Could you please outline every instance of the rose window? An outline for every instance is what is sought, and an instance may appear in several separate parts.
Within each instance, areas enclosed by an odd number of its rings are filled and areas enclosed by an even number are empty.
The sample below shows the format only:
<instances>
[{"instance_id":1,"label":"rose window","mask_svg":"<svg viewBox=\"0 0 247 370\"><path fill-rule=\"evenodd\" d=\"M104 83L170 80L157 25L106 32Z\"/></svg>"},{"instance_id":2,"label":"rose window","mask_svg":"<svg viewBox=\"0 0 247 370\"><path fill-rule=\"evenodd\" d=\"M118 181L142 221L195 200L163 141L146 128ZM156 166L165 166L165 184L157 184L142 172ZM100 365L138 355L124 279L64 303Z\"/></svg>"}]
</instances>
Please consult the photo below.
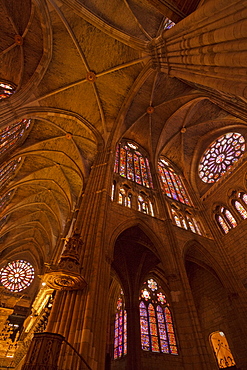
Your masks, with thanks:
<instances>
[{"instance_id":1,"label":"rose window","mask_svg":"<svg viewBox=\"0 0 247 370\"><path fill-rule=\"evenodd\" d=\"M238 161L240 157L244 154L245 148L245 140L243 136L239 133L235 133L231 132L221 136L217 140L212 143L203 155L200 162L199 167L199 176L203 182L208 183L213 183L217 182L222 175L231 170L234 163Z\"/></svg>"},{"instance_id":2,"label":"rose window","mask_svg":"<svg viewBox=\"0 0 247 370\"><path fill-rule=\"evenodd\" d=\"M29 286L32 282L34 278L34 269L32 265L28 262L23 260L17 260L7 264L7 265L0 270L0 279L1 283L4 287L12 292L19 292L23 290Z\"/></svg>"}]
</instances>

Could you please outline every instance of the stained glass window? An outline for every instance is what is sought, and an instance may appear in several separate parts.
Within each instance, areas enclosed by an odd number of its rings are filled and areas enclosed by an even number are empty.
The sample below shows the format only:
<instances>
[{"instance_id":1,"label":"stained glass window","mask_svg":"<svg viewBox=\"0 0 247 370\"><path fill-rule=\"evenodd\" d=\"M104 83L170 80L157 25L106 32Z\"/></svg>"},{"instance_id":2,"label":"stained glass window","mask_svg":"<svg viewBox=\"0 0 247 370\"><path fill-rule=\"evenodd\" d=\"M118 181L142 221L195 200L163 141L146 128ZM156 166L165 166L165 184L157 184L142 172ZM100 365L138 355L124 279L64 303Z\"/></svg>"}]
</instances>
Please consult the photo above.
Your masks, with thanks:
<instances>
[{"instance_id":1,"label":"stained glass window","mask_svg":"<svg viewBox=\"0 0 247 370\"><path fill-rule=\"evenodd\" d=\"M118 198L118 203L124 205L126 205L126 194L124 189L122 188L120 188Z\"/></svg>"},{"instance_id":2,"label":"stained glass window","mask_svg":"<svg viewBox=\"0 0 247 370\"><path fill-rule=\"evenodd\" d=\"M127 207L131 208L132 206L132 195L130 194L128 194L127 199Z\"/></svg>"},{"instance_id":3,"label":"stained glass window","mask_svg":"<svg viewBox=\"0 0 247 370\"><path fill-rule=\"evenodd\" d=\"M125 309L124 308L124 298L122 290L117 301L116 308L115 320L114 333L114 359L121 358L122 356L127 354L127 314Z\"/></svg>"},{"instance_id":4,"label":"stained glass window","mask_svg":"<svg viewBox=\"0 0 247 370\"><path fill-rule=\"evenodd\" d=\"M176 212L174 208L171 208L172 215L176 224L178 227L182 227L179 217Z\"/></svg>"},{"instance_id":5,"label":"stained glass window","mask_svg":"<svg viewBox=\"0 0 247 370\"><path fill-rule=\"evenodd\" d=\"M199 224L194 217L186 215L186 220L183 216L183 212L180 210L179 214L173 205L171 208L172 219L173 218L177 226L185 229L188 230L188 225L189 227L189 229L194 233L198 233L196 234L202 235L201 228Z\"/></svg>"},{"instance_id":6,"label":"stained glass window","mask_svg":"<svg viewBox=\"0 0 247 370\"><path fill-rule=\"evenodd\" d=\"M247 194L243 192L239 192L237 195L237 198L238 196L239 200L233 200L233 204L237 211L239 212L242 217L242 218L246 219L247 217Z\"/></svg>"},{"instance_id":7,"label":"stained glass window","mask_svg":"<svg viewBox=\"0 0 247 370\"><path fill-rule=\"evenodd\" d=\"M150 200L149 203L149 208L151 216L154 216L153 206Z\"/></svg>"},{"instance_id":8,"label":"stained glass window","mask_svg":"<svg viewBox=\"0 0 247 370\"><path fill-rule=\"evenodd\" d=\"M115 162L114 171L115 173L119 173L121 176L148 188L153 188L152 180L148 158L143 154L141 149L136 145L130 142L124 141L117 145Z\"/></svg>"},{"instance_id":9,"label":"stained glass window","mask_svg":"<svg viewBox=\"0 0 247 370\"><path fill-rule=\"evenodd\" d=\"M151 202L146 195L144 200L144 197L140 195L138 197L138 211L142 212L143 213L148 214L152 216L154 216L154 214L153 207Z\"/></svg>"},{"instance_id":10,"label":"stained glass window","mask_svg":"<svg viewBox=\"0 0 247 370\"><path fill-rule=\"evenodd\" d=\"M211 334L210 336L210 340L220 369L229 368L235 367L236 364L233 356L229 347L229 345L224 333L222 331L218 331L216 332Z\"/></svg>"},{"instance_id":11,"label":"stained glass window","mask_svg":"<svg viewBox=\"0 0 247 370\"><path fill-rule=\"evenodd\" d=\"M188 223L190 228L193 233L196 233L196 230L194 225L192 221L192 220L187 218Z\"/></svg>"},{"instance_id":12,"label":"stained glass window","mask_svg":"<svg viewBox=\"0 0 247 370\"><path fill-rule=\"evenodd\" d=\"M216 221L220 227L221 229L225 234L229 232L230 230L231 229L236 227L237 225L237 223L234 217L230 211L224 207L221 207L215 217Z\"/></svg>"},{"instance_id":13,"label":"stained glass window","mask_svg":"<svg viewBox=\"0 0 247 370\"><path fill-rule=\"evenodd\" d=\"M146 202L142 196L138 196L138 209L139 211L147 214L148 212L148 207Z\"/></svg>"},{"instance_id":14,"label":"stained glass window","mask_svg":"<svg viewBox=\"0 0 247 370\"><path fill-rule=\"evenodd\" d=\"M112 185L111 196L111 200L113 201L115 197L115 194L116 184L114 181Z\"/></svg>"},{"instance_id":15,"label":"stained glass window","mask_svg":"<svg viewBox=\"0 0 247 370\"><path fill-rule=\"evenodd\" d=\"M222 212L225 216L228 221L228 222L233 228L237 226L237 223L231 212L225 208L222 207L221 212L222 210Z\"/></svg>"},{"instance_id":16,"label":"stained glass window","mask_svg":"<svg viewBox=\"0 0 247 370\"><path fill-rule=\"evenodd\" d=\"M194 233L199 233L197 234L201 235L201 232L197 222L194 217L189 216L187 215L186 217L188 225L189 225L190 230Z\"/></svg>"},{"instance_id":17,"label":"stained glass window","mask_svg":"<svg viewBox=\"0 0 247 370\"><path fill-rule=\"evenodd\" d=\"M217 182L222 175L231 170L233 164L239 160L244 153L245 149L245 138L239 133L235 133L231 132L221 136L210 145L203 155L200 161L199 166L199 176L203 182L208 183L213 183Z\"/></svg>"},{"instance_id":18,"label":"stained glass window","mask_svg":"<svg viewBox=\"0 0 247 370\"><path fill-rule=\"evenodd\" d=\"M158 162L158 169L160 177L161 184L164 191L167 196L177 201L190 206L192 205L185 187L183 183L182 179L173 169L170 165L164 158L160 158Z\"/></svg>"},{"instance_id":19,"label":"stained glass window","mask_svg":"<svg viewBox=\"0 0 247 370\"><path fill-rule=\"evenodd\" d=\"M31 120L23 119L23 120L9 126L0 132L0 155L2 155L5 151L11 147L13 147L16 142L22 137L25 132L30 126Z\"/></svg>"},{"instance_id":20,"label":"stained glass window","mask_svg":"<svg viewBox=\"0 0 247 370\"><path fill-rule=\"evenodd\" d=\"M222 217L223 216L217 215L216 216L216 220L225 234L229 232L230 228L229 227L226 223Z\"/></svg>"},{"instance_id":21,"label":"stained glass window","mask_svg":"<svg viewBox=\"0 0 247 370\"><path fill-rule=\"evenodd\" d=\"M15 91L15 90L14 86L8 83L2 82L0 80L0 101L11 96Z\"/></svg>"},{"instance_id":22,"label":"stained glass window","mask_svg":"<svg viewBox=\"0 0 247 370\"><path fill-rule=\"evenodd\" d=\"M187 224L184 218L182 216L181 218L181 223L183 228L187 230L188 228Z\"/></svg>"},{"instance_id":23,"label":"stained glass window","mask_svg":"<svg viewBox=\"0 0 247 370\"><path fill-rule=\"evenodd\" d=\"M201 228L198 222L193 218L192 219L195 226L196 232L200 235L202 235Z\"/></svg>"},{"instance_id":24,"label":"stained glass window","mask_svg":"<svg viewBox=\"0 0 247 370\"><path fill-rule=\"evenodd\" d=\"M245 204L247 204L247 194L242 194L242 198Z\"/></svg>"},{"instance_id":25,"label":"stained glass window","mask_svg":"<svg viewBox=\"0 0 247 370\"><path fill-rule=\"evenodd\" d=\"M143 350L147 351L177 354L177 347L173 324L172 317L166 297L162 289L154 279L150 279L144 283L139 296L140 304L139 303L140 319L141 345Z\"/></svg>"},{"instance_id":26,"label":"stained glass window","mask_svg":"<svg viewBox=\"0 0 247 370\"><path fill-rule=\"evenodd\" d=\"M176 24L169 19L170 18L165 18L164 25L164 29L166 30L171 28Z\"/></svg>"},{"instance_id":27,"label":"stained glass window","mask_svg":"<svg viewBox=\"0 0 247 370\"><path fill-rule=\"evenodd\" d=\"M4 166L0 168L0 188L2 189L4 187L14 174L14 172L17 168L21 161L21 157L17 158L19 159L15 159L9 162Z\"/></svg>"},{"instance_id":28,"label":"stained glass window","mask_svg":"<svg viewBox=\"0 0 247 370\"><path fill-rule=\"evenodd\" d=\"M234 205L236 209L240 214L242 217L242 218L246 219L247 217L247 212L245 208L243 206L239 201L234 201Z\"/></svg>"},{"instance_id":29,"label":"stained glass window","mask_svg":"<svg viewBox=\"0 0 247 370\"><path fill-rule=\"evenodd\" d=\"M32 282L34 278L34 270L33 266L29 262L22 260L17 260L7 264L7 265L0 270L0 279L1 283L4 287L12 292L19 292L23 290L29 286Z\"/></svg>"}]
</instances>

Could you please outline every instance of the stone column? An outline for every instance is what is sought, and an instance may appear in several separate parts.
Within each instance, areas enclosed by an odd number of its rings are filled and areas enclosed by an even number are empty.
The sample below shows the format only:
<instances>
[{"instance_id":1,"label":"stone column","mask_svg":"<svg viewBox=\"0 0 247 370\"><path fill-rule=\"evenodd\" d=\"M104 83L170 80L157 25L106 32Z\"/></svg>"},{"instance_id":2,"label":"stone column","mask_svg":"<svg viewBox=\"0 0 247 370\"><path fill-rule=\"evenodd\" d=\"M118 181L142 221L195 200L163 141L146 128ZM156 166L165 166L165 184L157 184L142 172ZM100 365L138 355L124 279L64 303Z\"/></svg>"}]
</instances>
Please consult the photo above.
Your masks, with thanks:
<instances>
[{"instance_id":1,"label":"stone column","mask_svg":"<svg viewBox=\"0 0 247 370\"><path fill-rule=\"evenodd\" d=\"M140 322L139 309L138 305L135 305L135 307L131 307L126 306L127 316L127 331L128 335L127 340L127 367L125 367L129 370L141 370L141 351L140 328Z\"/></svg>"},{"instance_id":2,"label":"stone column","mask_svg":"<svg viewBox=\"0 0 247 370\"><path fill-rule=\"evenodd\" d=\"M201 7L173 27L169 30L164 30L160 38L155 40L155 46L153 50L154 59L158 60L158 64L163 71L173 77L176 77L194 83L203 85L223 92L242 97L247 98L247 80L246 76L247 58L246 48L247 38L247 0L212 0Z\"/></svg>"},{"instance_id":3,"label":"stone column","mask_svg":"<svg viewBox=\"0 0 247 370\"><path fill-rule=\"evenodd\" d=\"M56 297L49 320L47 330L63 335L67 341L83 358L92 369L103 369L105 361L108 308L107 301L110 278L110 264L107 260L106 251L107 249L104 242L105 223L108 203L110 199L112 174L111 172L109 158L111 154L107 149L98 153L91 171L74 228L74 241L80 244L78 248L69 240L69 248L65 249L57 268L47 272L46 283L62 287ZM78 355L74 353L72 349L66 346L59 360L59 368L77 370L85 367ZM69 268L71 264L79 269ZM78 257L72 262L76 254Z\"/></svg>"}]
</instances>

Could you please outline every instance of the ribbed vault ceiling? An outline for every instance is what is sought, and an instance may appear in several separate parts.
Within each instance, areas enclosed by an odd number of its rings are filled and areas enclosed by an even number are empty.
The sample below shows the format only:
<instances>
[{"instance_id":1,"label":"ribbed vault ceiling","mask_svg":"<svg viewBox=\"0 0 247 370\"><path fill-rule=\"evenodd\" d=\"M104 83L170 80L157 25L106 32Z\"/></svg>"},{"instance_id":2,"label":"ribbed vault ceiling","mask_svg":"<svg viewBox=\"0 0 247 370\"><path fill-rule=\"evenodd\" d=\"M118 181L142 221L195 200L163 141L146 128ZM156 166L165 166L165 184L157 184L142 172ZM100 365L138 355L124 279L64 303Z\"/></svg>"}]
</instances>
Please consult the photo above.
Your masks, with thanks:
<instances>
[{"instance_id":1,"label":"ribbed vault ceiling","mask_svg":"<svg viewBox=\"0 0 247 370\"><path fill-rule=\"evenodd\" d=\"M24 118L32 119L32 123L23 143L2 156L2 166L13 158L22 158L19 166L6 186L0 190L3 196L13 189L9 202L1 212L1 216L5 221L0 232L2 257L8 258L29 249L38 265L56 257L56 248L62 237L66 236L71 221L80 201L96 152L106 144L114 150L117 141L123 136L135 141L144 147L154 161L161 152L181 168L182 164L189 181L194 152L200 153L198 146L199 139L213 130L216 136L226 125L243 125L207 99L202 92L176 79L167 76L154 67L151 51L154 39L159 36L164 27L165 17L145 0L112 0L107 2L100 0L45 0L3 0L0 4L1 25L0 80L9 81L16 85L16 93L11 97L0 102L0 111L3 118L0 123L2 128ZM154 109L151 114L147 110L151 105Z\"/></svg>"}]
</instances>

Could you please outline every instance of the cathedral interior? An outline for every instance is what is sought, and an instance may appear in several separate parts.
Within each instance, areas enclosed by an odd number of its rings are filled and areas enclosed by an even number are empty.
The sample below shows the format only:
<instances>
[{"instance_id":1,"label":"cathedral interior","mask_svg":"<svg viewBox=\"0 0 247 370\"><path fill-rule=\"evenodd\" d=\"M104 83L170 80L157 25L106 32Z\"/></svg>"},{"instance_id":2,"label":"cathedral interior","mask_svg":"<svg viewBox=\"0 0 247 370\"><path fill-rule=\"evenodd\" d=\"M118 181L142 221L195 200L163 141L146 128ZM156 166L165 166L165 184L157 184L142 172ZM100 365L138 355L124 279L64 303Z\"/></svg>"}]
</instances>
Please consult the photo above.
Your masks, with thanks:
<instances>
[{"instance_id":1,"label":"cathedral interior","mask_svg":"<svg viewBox=\"0 0 247 370\"><path fill-rule=\"evenodd\" d=\"M247 88L247 0L0 0L0 155L1 159L0 180L0 369L33 370L188 370L247 369L247 243L246 110Z\"/></svg>"}]
</instances>

